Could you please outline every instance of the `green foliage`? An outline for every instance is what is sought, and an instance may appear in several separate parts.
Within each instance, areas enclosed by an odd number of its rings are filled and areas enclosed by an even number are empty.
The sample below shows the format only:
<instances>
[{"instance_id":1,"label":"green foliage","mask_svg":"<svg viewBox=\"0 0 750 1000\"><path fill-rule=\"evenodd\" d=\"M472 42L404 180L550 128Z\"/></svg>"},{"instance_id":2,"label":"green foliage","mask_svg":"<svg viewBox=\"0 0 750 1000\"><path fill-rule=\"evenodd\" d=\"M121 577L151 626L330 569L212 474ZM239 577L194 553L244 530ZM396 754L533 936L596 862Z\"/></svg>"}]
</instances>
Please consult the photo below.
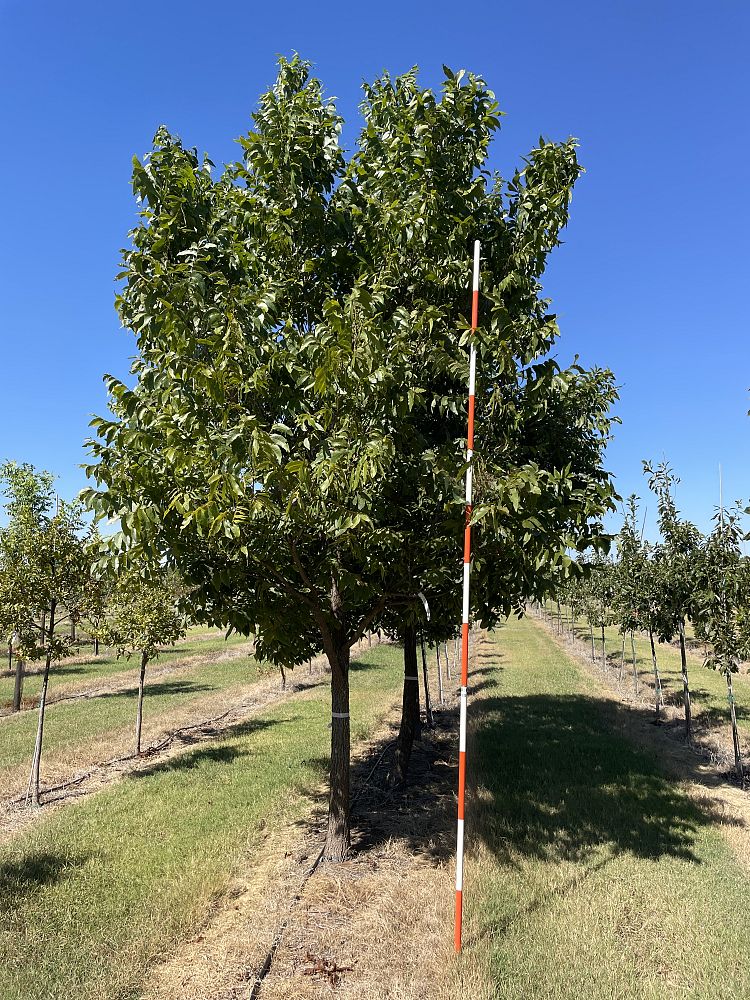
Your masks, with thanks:
<instances>
[{"instance_id":1,"label":"green foliage","mask_svg":"<svg viewBox=\"0 0 750 1000\"><path fill-rule=\"evenodd\" d=\"M90 595L91 576L86 533L81 505L60 500L54 496L52 476L27 464L6 463L0 469L0 478L5 488L7 525L0 529L0 635L17 635L16 647L20 656L28 660L48 659L55 662L69 653L70 637L49 628L50 615L57 609L86 608ZM57 617L57 624L64 622L71 612L67 610Z\"/></svg>"},{"instance_id":2,"label":"green foliage","mask_svg":"<svg viewBox=\"0 0 750 1000\"><path fill-rule=\"evenodd\" d=\"M700 567L700 587L696 602L697 619L701 636L710 644L711 651L706 658L707 665L726 674L737 672L741 661L750 659L750 617L748 611L750 603L750 562L743 554L741 545L744 535L742 524L742 511L739 504L728 510L721 508L717 510L713 520L713 528L706 540Z\"/></svg>"},{"instance_id":3,"label":"green foliage","mask_svg":"<svg viewBox=\"0 0 750 1000\"><path fill-rule=\"evenodd\" d=\"M680 518L673 494L674 488L680 481L665 462L656 466L644 461L643 466L648 478L649 488L657 496L658 510L658 523L662 541L658 548L659 573L661 578L661 614L659 636L664 641L671 641L686 619L695 619L697 614L696 599L700 584L703 538L697 527L690 522Z\"/></svg>"},{"instance_id":4,"label":"green foliage","mask_svg":"<svg viewBox=\"0 0 750 1000\"><path fill-rule=\"evenodd\" d=\"M177 610L178 588L174 577L162 572L145 579L133 570L126 570L116 581L109 594L106 617L94 634L107 645L116 649L118 656L129 657L135 653L145 662L157 657L160 646L171 645L186 634L186 624L184 616Z\"/></svg>"},{"instance_id":5,"label":"green foliage","mask_svg":"<svg viewBox=\"0 0 750 1000\"><path fill-rule=\"evenodd\" d=\"M133 187L144 209L125 259L119 313L138 341L133 388L108 377L113 419L96 419L90 473L101 487L87 494L98 514L120 518L120 552L173 561L191 584L190 605L197 618L256 633L259 656L297 663L321 645L321 628L348 644L386 607L414 607L420 588L447 607L459 581L465 422L468 248L473 237L482 238L485 314L476 342L479 355L476 480L482 494L474 515L479 528L476 593L484 621L507 609L545 573L570 562L569 547L599 537L598 519L611 505L614 490L600 463L615 393L611 374L541 360L559 334L538 280L567 220L572 187L580 172L574 142L540 142L508 185L483 167L499 115L493 92L475 75L448 72L439 96L419 86L415 71L365 86L359 147L346 162L338 144L341 120L303 60L280 61L277 83L261 100L252 131L240 140L245 159L214 181L207 162L162 128L147 159L134 165Z\"/></svg>"}]
</instances>

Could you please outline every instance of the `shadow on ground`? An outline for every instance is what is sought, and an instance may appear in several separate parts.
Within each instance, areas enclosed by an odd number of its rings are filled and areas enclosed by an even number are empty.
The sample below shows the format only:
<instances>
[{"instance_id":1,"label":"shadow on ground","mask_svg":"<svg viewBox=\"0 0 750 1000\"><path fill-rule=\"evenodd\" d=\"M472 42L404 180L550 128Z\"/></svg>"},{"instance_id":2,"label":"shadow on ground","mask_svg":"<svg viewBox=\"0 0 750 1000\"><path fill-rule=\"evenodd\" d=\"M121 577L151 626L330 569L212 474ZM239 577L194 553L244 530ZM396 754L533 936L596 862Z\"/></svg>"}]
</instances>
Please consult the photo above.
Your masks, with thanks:
<instances>
[{"instance_id":1,"label":"shadow on ground","mask_svg":"<svg viewBox=\"0 0 750 1000\"><path fill-rule=\"evenodd\" d=\"M65 856L48 851L37 851L18 860L11 860L0 863L0 915L7 915L27 897L37 892L40 888L60 882L75 870L83 866L89 859L86 855Z\"/></svg>"},{"instance_id":2,"label":"shadow on ground","mask_svg":"<svg viewBox=\"0 0 750 1000\"><path fill-rule=\"evenodd\" d=\"M620 734L652 716L648 710L622 706L585 695L502 695L502 655L494 652L477 657L482 666L472 674L470 688L472 728L468 749L467 839L481 842L502 864L517 865L525 858L584 862L606 848L609 858L624 853L651 860L672 856L698 864L695 842L701 828L717 820L729 821L705 802L698 803L674 786L649 755ZM436 713L437 724L415 748L408 782L394 786L390 779L394 754L386 739L360 765L361 776L372 775L353 811L355 848L368 850L393 838L405 840L411 850L445 861L455 852L457 757L457 718L454 710ZM699 779L699 761L685 761Z\"/></svg>"}]
</instances>

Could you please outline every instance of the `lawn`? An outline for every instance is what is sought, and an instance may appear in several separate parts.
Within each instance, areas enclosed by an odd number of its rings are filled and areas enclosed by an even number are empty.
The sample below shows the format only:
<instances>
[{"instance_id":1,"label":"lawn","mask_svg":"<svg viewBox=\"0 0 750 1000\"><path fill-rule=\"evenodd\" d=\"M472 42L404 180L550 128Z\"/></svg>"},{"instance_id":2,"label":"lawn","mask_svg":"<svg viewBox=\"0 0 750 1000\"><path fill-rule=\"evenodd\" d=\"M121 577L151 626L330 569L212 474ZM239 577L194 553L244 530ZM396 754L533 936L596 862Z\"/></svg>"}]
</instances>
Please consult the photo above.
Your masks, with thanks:
<instances>
[{"instance_id":1,"label":"lawn","mask_svg":"<svg viewBox=\"0 0 750 1000\"><path fill-rule=\"evenodd\" d=\"M251 865L262 849L262 829L272 832L284 821L305 815L325 773L330 736L328 689L324 686L295 696L237 727L213 745L189 752L52 815L0 851L0 995L5 1000L112 1000L138 996L148 963L197 928L214 900L225 889L238 866ZM355 741L370 732L398 697L402 667L400 649L383 645L366 652L352 667L352 734Z\"/></svg>"},{"instance_id":2,"label":"lawn","mask_svg":"<svg viewBox=\"0 0 750 1000\"><path fill-rule=\"evenodd\" d=\"M82 646L77 655L52 666L50 684L50 697L55 698L55 689L60 687L80 689L96 685L113 676L137 669L134 659L117 658L114 651L101 647L100 655L94 656L92 646ZM223 633L199 627L192 627L184 640L162 651L153 666L159 668L192 656L219 652L229 646L236 646L248 642L247 638L235 635L225 641ZM41 688L43 668L43 662L27 663L29 673L25 676L23 693L24 701L38 698ZM7 671L7 654L0 664L0 711L11 706L14 687L14 671Z\"/></svg>"},{"instance_id":3,"label":"lawn","mask_svg":"<svg viewBox=\"0 0 750 1000\"><path fill-rule=\"evenodd\" d=\"M715 823L718 817L663 775L656 760L618 735L626 708L598 696L594 684L539 626L528 619L513 623L493 634L481 653L470 709L469 765L473 788L467 811L466 948L456 971L475 1000L582 1000L586 998L736 998L750 995L750 932L743 917L750 881Z\"/></svg>"}]
</instances>

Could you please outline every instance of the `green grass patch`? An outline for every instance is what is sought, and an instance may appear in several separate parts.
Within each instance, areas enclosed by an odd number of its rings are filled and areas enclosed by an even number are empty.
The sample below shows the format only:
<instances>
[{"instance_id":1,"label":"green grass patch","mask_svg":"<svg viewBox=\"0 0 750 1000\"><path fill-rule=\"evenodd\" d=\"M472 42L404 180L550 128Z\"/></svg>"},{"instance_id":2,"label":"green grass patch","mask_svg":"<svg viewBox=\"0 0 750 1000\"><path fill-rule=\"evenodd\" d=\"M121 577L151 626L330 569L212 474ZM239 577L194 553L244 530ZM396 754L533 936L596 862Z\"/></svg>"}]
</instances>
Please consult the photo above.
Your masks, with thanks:
<instances>
[{"instance_id":1,"label":"green grass patch","mask_svg":"<svg viewBox=\"0 0 750 1000\"><path fill-rule=\"evenodd\" d=\"M135 723L137 682L131 687L95 697L49 704L45 713L44 752L49 755L72 746L79 746L104 735ZM149 731L158 726L161 714L238 684L251 683L259 678L259 664L248 656L186 668L175 675L149 680L147 670L144 700L144 745L149 740ZM0 719L0 769L13 768L31 759L38 719L38 711L28 711Z\"/></svg>"},{"instance_id":2,"label":"green grass patch","mask_svg":"<svg viewBox=\"0 0 750 1000\"><path fill-rule=\"evenodd\" d=\"M469 765L476 787L468 808L467 925L464 971L484 984L476 998L580 1000L584 998L731 998L750 995L750 933L742 916L750 882L716 825L709 809L689 797L663 775L656 760L618 735L627 724L628 709L597 697L593 684L538 626L526 619L499 630L483 648L470 715L473 721Z\"/></svg>"},{"instance_id":3,"label":"green grass patch","mask_svg":"<svg viewBox=\"0 0 750 1000\"><path fill-rule=\"evenodd\" d=\"M329 691L325 687L294 697L238 727L215 744L185 754L54 815L0 851L0 995L6 1000L95 1000L137 997L147 964L196 928L210 904L226 887L236 865L253 865L253 852L263 852L263 838L281 822L305 811L310 793L320 783L329 751ZM351 703L354 740L370 732L396 698L402 666L400 649L383 645L368 652L353 665Z\"/></svg>"},{"instance_id":4,"label":"green grass patch","mask_svg":"<svg viewBox=\"0 0 750 1000\"><path fill-rule=\"evenodd\" d=\"M730 727L730 715L726 681L723 675L712 669L705 667L700 644L689 639L688 668L692 707L696 720L706 725ZM682 702L682 686L679 648L670 644L656 642L656 651L665 701L681 710ZM750 676L744 671L733 676L738 726L744 739L750 742ZM649 636L636 632L635 641L637 669L644 679L654 681ZM605 628L605 653L608 665L619 672L622 652L622 637L615 626ZM626 639L623 677L627 683L632 674L631 646L629 634ZM575 622L576 635L590 647L590 629L584 618ZM594 646L596 658L600 662L602 653L601 630L594 628ZM547 611L555 613L555 605L548 602Z\"/></svg>"},{"instance_id":5,"label":"green grass patch","mask_svg":"<svg viewBox=\"0 0 750 1000\"><path fill-rule=\"evenodd\" d=\"M62 683L68 685L72 683L83 688L88 684L92 686L116 675L136 669L137 665L136 659L117 658L113 650L102 648L99 656L94 656L92 647L83 647L72 659L76 661L65 660L52 666L50 682L50 692L53 697L55 686ZM195 627L190 629L186 640L162 651L153 666L163 666L189 656L216 653L230 646L240 645L248 641L245 637L234 635L225 641L223 636L214 632L210 638L202 638L210 633L204 628ZM23 696L25 700L38 698L41 691L43 664L39 662L28 663L28 669L35 672L27 674L24 681ZM0 674L0 706L11 705L15 680L15 661L12 672L7 670L8 663L7 656L0 663L2 670Z\"/></svg>"}]
</instances>

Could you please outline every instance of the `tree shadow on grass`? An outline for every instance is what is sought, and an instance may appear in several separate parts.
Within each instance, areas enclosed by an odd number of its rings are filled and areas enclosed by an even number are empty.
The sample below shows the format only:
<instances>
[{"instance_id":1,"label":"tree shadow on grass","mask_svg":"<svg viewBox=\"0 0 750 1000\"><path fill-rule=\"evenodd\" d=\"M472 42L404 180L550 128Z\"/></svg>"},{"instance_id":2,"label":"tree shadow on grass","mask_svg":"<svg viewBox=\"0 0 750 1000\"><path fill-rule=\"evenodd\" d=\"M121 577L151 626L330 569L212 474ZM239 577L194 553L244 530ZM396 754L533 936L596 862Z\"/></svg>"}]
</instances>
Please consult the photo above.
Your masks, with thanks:
<instances>
[{"instance_id":1,"label":"tree shadow on grass","mask_svg":"<svg viewBox=\"0 0 750 1000\"><path fill-rule=\"evenodd\" d=\"M89 859L90 855L80 854L63 856L49 851L36 851L17 860L11 860L0 863L0 915L6 916L23 902L25 898L34 894L41 888L61 881L75 870L82 867Z\"/></svg>"},{"instance_id":2,"label":"tree shadow on grass","mask_svg":"<svg viewBox=\"0 0 750 1000\"><path fill-rule=\"evenodd\" d=\"M480 843L502 864L518 866L526 859L582 862L599 859L603 847L610 858L624 853L650 860L668 857L699 863L695 845L703 827L715 821L728 822L705 801L697 802L674 786L659 770L656 761L622 735L637 720L647 720L651 713L580 694L499 695L490 670L474 686L478 695L468 707L472 726L468 747L467 844ZM453 712L453 728L433 731L415 751L409 781L392 794L383 786L380 801L374 792L358 818L357 847L372 848L393 837L406 840L411 850L446 862L455 852L457 760L457 723ZM685 760L698 776L699 761Z\"/></svg>"},{"instance_id":3,"label":"tree shadow on grass","mask_svg":"<svg viewBox=\"0 0 750 1000\"><path fill-rule=\"evenodd\" d=\"M146 767L130 772L128 778L136 781L154 775L194 769L208 762L230 764L253 755L253 750L232 745L232 741L244 736L271 728L277 725L297 721L293 718L279 719L269 719L258 718L248 720L218 732L209 726L203 727L191 734L181 734L180 741L182 745L200 742L220 736L222 743L200 746Z\"/></svg>"},{"instance_id":4,"label":"tree shadow on grass","mask_svg":"<svg viewBox=\"0 0 750 1000\"><path fill-rule=\"evenodd\" d=\"M151 697L185 694L197 694L214 691L216 687L212 685L188 680L179 680L157 681L150 684L147 674L144 690L144 697L146 701ZM132 687L111 691L102 692L91 696L97 700L130 700L137 695L138 689L137 685Z\"/></svg>"}]
</instances>

